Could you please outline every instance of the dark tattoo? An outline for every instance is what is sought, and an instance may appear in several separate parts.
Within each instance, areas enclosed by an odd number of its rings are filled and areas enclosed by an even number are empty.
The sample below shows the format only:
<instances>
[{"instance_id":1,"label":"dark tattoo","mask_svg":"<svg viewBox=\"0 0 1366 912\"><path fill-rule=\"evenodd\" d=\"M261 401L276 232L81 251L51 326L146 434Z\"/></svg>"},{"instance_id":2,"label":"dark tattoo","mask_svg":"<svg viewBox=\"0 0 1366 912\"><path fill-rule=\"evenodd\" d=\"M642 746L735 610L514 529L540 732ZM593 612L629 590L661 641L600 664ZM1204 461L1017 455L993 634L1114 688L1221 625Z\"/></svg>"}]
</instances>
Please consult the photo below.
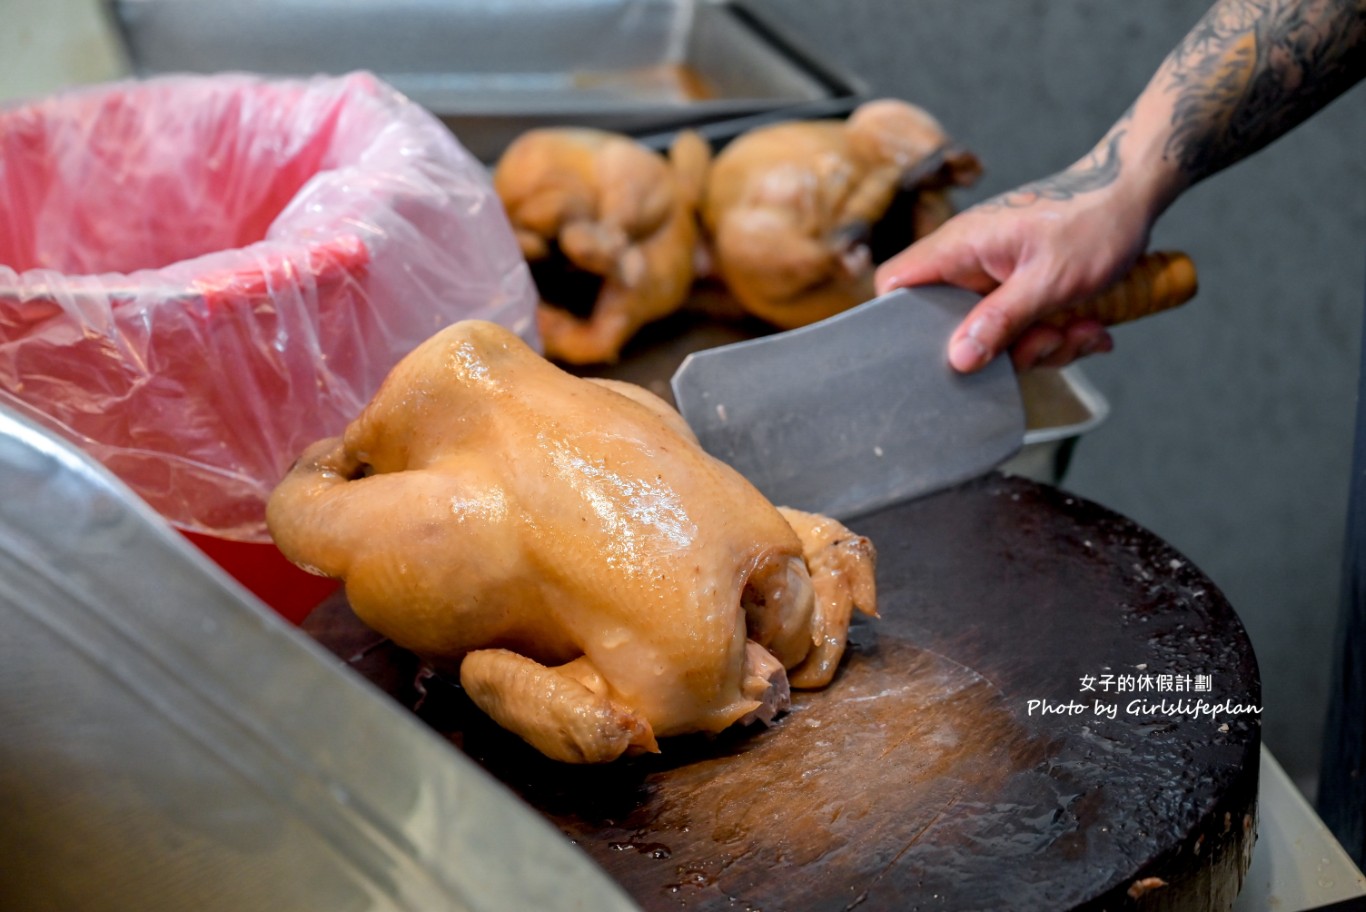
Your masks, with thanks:
<instances>
[{"instance_id":1,"label":"dark tattoo","mask_svg":"<svg viewBox=\"0 0 1366 912\"><path fill-rule=\"evenodd\" d=\"M1119 145L1126 132L1124 127L1132 113L1132 107L1095 150L1079 163L1065 170L984 201L973 208L982 209L1009 208L1022 208L1040 201L1065 201L1079 195L1109 186L1117 179L1121 168Z\"/></svg>"},{"instance_id":2,"label":"dark tattoo","mask_svg":"<svg viewBox=\"0 0 1366 912\"><path fill-rule=\"evenodd\" d=\"M1172 119L1173 132L1164 150L1192 184L1256 151L1303 121L1366 75L1366 0L1219 0L1163 64L1170 76L1171 91L1177 92Z\"/></svg>"}]
</instances>

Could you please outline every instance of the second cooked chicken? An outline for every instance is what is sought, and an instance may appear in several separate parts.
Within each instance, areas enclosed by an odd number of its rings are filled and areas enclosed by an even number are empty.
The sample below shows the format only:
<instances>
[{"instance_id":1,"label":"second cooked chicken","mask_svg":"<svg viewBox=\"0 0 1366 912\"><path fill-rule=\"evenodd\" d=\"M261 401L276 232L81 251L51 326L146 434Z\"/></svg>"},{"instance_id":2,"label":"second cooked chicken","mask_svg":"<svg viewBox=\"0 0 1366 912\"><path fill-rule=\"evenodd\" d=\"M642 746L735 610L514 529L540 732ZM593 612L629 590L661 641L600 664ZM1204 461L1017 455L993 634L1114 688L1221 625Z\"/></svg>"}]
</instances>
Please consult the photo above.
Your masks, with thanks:
<instances>
[{"instance_id":1,"label":"second cooked chicken","mask_svg":"<svg viewBox=\"0 0 1366 912\"><path fill-rule=\"evenodd\" d=\"M552 758L573 762L605 762L627 753L657 750L657 738L769 718L786 706L788 685L819 688L831 681L843 653L851 610L875 612L874 555L870 542L826 517L777 509L731 468L705 453L677 412L640 386L575 378L540 357L510 331L472 320L443 330L403 360L342 437L320 441L304 453L268 502L268 526L284 555L317 573L343 578L353 610L371 627L458 676L473 701L497 721Z\"/></svg>"},{"instance_id":2,"label":"second cooked chicken","mask_svg":"<svg viewBox=\"0 0 1366 912\"><path fill-rule=\"evenodd\" d=\"M718 153L708 174L701 215L712 245L716 272L744 309L779 328L794 328L831 316L872 297L874 264L936 228L952 214L947 188L971 183L981 171L976 157L952 144L940 124L922 109L892 98L862 104L845 120L793 121L750 130Z\"/></svg>"}]
</instances>

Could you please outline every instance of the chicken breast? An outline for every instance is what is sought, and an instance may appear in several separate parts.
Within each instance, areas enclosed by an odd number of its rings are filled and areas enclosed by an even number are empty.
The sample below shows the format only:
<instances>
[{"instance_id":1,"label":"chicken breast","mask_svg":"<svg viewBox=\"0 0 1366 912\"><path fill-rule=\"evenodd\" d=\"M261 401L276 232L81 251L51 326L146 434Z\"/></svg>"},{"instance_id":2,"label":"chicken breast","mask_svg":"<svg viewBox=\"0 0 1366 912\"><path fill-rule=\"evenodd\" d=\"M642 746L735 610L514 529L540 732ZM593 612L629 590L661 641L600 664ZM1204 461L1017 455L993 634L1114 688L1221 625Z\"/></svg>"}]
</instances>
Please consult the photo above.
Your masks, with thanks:
<instances>
[{"instance_id":1,"label":"chicken breast","mask_svg":"<svg viewBox=\"0 0 1366 912\"><path fill-rule=\"evenodd\" d=\"M735 471L704 453L680 416L657 397L632 384L577 379L544 360L507 329L471 320L448 327L405 358L342 437L320 441L306 451L268 501L268 525L283 554L312 571L344 579L350 603L363 622L459 678L476 704L551 758L598 763L631 752L657 750L657 737L723 729L743 719L770 717L784 705L787 669L803 687L828 684L840 659L851 608L875 612L872 545L825 517L794 513L786 517Z\"/></svg>"}]
</instances>

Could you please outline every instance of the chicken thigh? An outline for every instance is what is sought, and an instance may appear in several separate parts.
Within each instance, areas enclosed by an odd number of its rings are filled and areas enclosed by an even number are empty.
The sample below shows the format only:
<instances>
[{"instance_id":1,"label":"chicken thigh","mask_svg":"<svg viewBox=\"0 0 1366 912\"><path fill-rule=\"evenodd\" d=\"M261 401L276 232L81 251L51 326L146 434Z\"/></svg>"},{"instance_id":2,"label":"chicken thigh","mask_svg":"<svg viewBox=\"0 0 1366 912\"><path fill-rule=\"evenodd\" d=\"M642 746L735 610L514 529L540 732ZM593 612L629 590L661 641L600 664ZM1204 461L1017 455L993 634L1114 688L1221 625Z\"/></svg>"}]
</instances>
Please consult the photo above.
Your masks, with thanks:
<instances>
[{"instance_id":1,"label":"chicken thigh","mask_svg":"<svg viewBox=\"0 0 1366 912\"><path fill-rule=\"evenodd\" d=\"M711 241L717 274L745 310L783 329L793 328L831 316L872 297L874 265L945 222L953 211L947 196L949 186L970 184L981 172L976 156L952 145L940 124L924 110L894 98L864 102L845 120L793 121L755 129L741 135L717 155L709 171L701 207L702 220Z\"/></svg>"},{"instance_id":2,"label":"chicken thigh","mask_svg":"<svg viewBox=\"0 0 1366 912\"><path fill-rule=\"evenodd\" d=\"M368 625L450 673L455 671L476 705L548 756L570 762L603 762L627 753L657 750L656 738L698 731L712 732L784 709L788 669L798 687L823 687L836 673L852 609L875 613L874 552L868 541L823 516L778 510L734 470L704 453L679 414L654 395L629 383L576 379L540 357L512 333L491 323L467 321L441 331L400 362L343 437L319 441L305 452L268 501L268 525L283 554L311 571L344 579L351 607Z\"/></svg>"},{"instance_id":3,"label":"chicken thigh","mask_svg":"<svg viewBox=\"0 0 1366 912\"><path fill-rule=\"evenodd\" d=\"M585 128L545 128L526 132L510 145L494 169L493 182L542 297L537 317L548 358L578 365L615 362L621 349L641 326L674 312L686 301L704 251L695 213L712 152L697 134L684 131L673 144L667 159L626 136Z\"/></svg>"}]
</instances>

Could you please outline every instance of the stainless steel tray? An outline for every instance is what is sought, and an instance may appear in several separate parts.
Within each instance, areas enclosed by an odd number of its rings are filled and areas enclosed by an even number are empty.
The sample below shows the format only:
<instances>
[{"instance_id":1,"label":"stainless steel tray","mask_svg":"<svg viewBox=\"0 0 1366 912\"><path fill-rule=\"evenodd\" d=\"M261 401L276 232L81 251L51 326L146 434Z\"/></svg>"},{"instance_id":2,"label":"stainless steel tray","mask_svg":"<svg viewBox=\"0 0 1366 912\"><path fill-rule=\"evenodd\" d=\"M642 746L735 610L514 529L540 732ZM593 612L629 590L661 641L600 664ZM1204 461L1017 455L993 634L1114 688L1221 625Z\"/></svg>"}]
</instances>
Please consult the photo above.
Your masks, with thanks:
<instances>
[{"instance_id":1,"label":"stainless steel tray","mask_svg":"<svg viewBox=\"0 0 1366 912\"><path fill-rule=\"evenodd\" d=\"M1036 369L1018 376L1026 415L1026 429L1022 450L1000 467L1003 472L1053 484L1059 484L1065 476L1074 448L1080 437L1102 423L1109 414L1109 404L1101 392L1092 385L1078 365L1071 365L1060 370Z\"/></svg>"},{"instance_id":2,"label":"stainless steel tray","mask_svg":"<svg viewBox=\"0 0 1366 912\"><path fill-rule=\"evenodd\" d=\"M369 70L442 118L475 155L489 162L519 133L541 125L572 124L639 134L716 121L791 106L813 106L862 93L863 85L795 44L781 29L739 4L680 0L501 0L497 3L396 0L360 4L336 0L254 0L224 4L216 0L107 0L135 73L249 71L280 76Z\"/></svg>"}]
</instances>

